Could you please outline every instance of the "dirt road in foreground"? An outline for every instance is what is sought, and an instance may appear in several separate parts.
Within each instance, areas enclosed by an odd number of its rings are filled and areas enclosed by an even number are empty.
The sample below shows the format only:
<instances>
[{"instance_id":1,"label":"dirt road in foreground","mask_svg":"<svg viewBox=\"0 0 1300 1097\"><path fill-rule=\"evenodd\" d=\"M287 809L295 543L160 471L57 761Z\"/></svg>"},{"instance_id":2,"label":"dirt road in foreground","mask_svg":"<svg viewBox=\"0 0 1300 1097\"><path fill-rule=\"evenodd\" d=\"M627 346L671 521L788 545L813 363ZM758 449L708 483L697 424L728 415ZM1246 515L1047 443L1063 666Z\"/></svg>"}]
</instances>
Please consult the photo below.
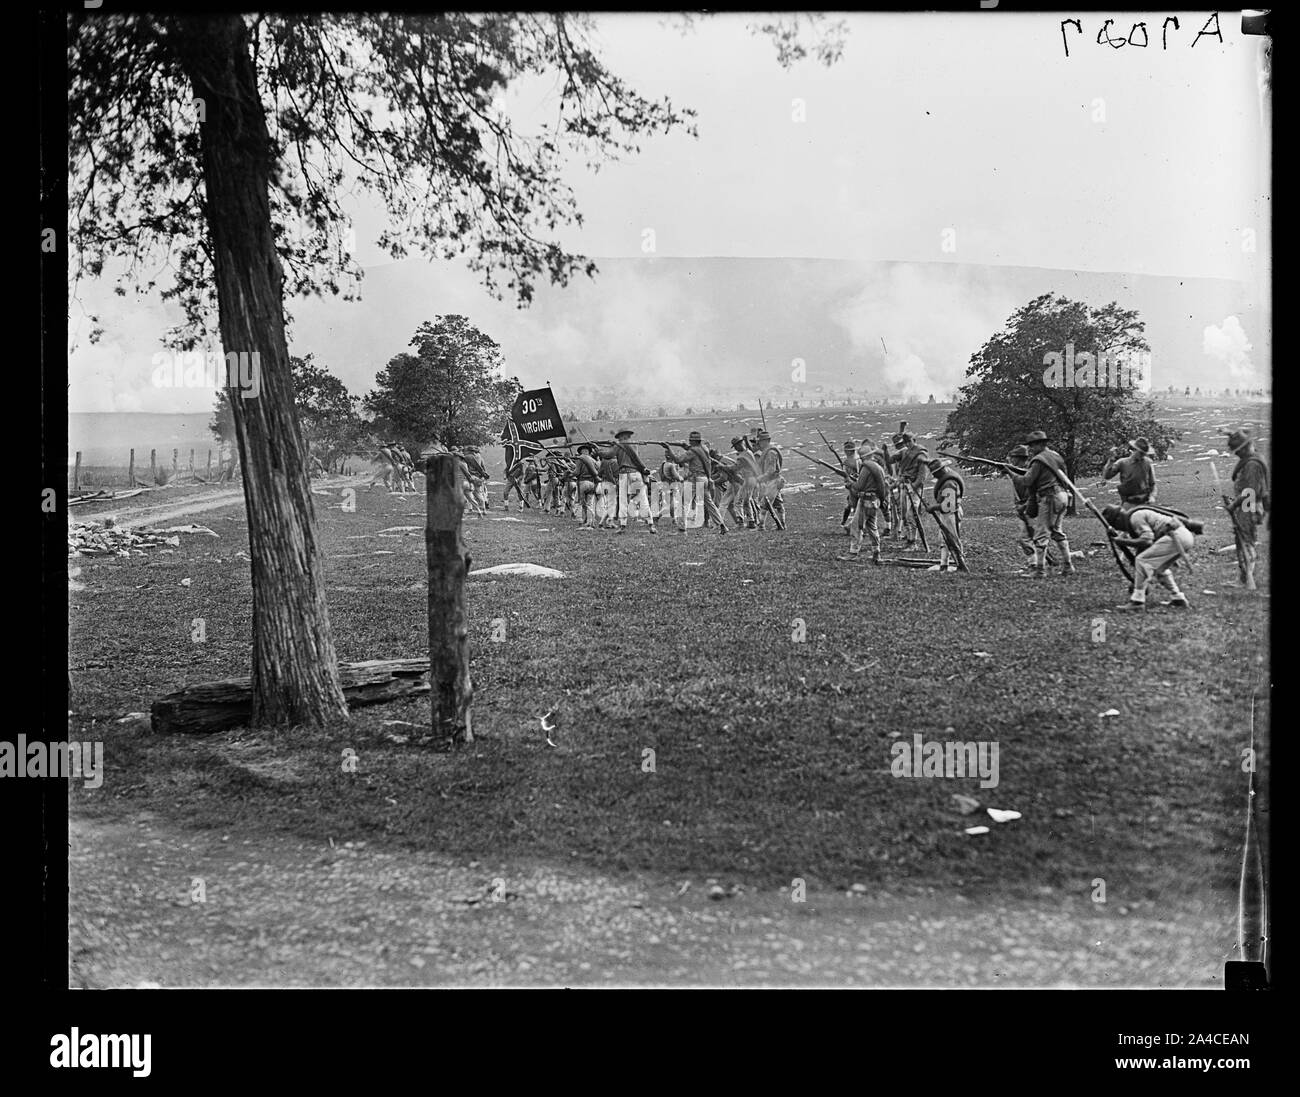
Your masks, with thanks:
<instances>
[{"instance_id":1,"label":"dirt road in foreground","mask_svg":"<svg viewBox=\"0 0 1300 1097\"><path fill-rule=\"evenodd\" d=\"M70 986L79 987L769 985L908 987L1221 987L1223 961L1232 958L1236 907L1228 895L1216 903L1131 909L1047 890L1034 902L809 892L805 903L793 903L789 888L710 900L708 881L666 881L593 875L584 868L452 861L437 855L349 846L341 835L315 844L242 830L183 832L156 817L141 814L128 822L70 819Z\"/></svg>"}]
</instances>

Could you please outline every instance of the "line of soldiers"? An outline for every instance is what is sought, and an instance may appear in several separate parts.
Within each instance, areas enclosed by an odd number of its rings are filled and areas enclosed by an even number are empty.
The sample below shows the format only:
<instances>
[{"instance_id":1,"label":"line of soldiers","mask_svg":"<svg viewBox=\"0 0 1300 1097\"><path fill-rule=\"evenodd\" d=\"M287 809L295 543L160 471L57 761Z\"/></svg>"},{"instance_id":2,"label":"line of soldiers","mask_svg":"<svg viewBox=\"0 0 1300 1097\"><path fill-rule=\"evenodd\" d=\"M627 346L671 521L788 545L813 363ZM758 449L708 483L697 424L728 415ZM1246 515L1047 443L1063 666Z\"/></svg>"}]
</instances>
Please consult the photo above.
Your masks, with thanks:
<instances>
[{"instance_id":1,"label":"line of soldiers","mask_svg":"<svg viewBox=\"0 0 1300 1097\"><path fill-rule=\"evenodd\" d=\"M849 558L860 555L864 533L870 539L872 564L881 564L882 519L885 537L897 531L907 550L925 542L921 510L933 514L943 533L939 562L934 570L968 570L961 541L962 501L966 483L948 459L931 459L928 451L902 421L898 433L878 445L869 438L857 443L846 440L840 463L846 475L846 501L841 523L850 535ZM927 480L932 475L933 503L925 500Z\"/></svg>"},{"instance_id":2,"label":"line of soldiers","mask_svg":"<svg viewBox=\"0 0 1300 1097\"><path fill-rule=\"evenodd\" d=\"M705 442L698 431L692 431L686 443L663 444L664 458L657 468L648 468L638 452L632 429L618 430L613 444L582 443L572 457L549 452L521 459L508 473L502 505L508 508L511 491L518 495L520 510L536 501L541 508L558 514L563 511L578 519L584 529L607 528L624 532L634 518L656 533L658 520L666 517L679 532L695 524L685 514L686 506L702 509L702 525L715 528L721 536L728 532L724 510L738 529L765 529L769 516L778 530L785 528L783 456L764 429L731 439L732 452L724 454Z\"/></svg>"},{"instance_id":3,"label":"line of soldiers","mask_svg":"<svg viewBox=\"0 0 1300 1097\"><path fill-rule=\"evenodd\" d=\"M397 491L404 494L408 491L416 491L413 476L417 470L414 462L407 448L398 442L380 442L378 449L379 455L387 464L381 475L384 485L390 492ZM372 479L371 486L375 483Z\"/></svg>"}]
</instances>

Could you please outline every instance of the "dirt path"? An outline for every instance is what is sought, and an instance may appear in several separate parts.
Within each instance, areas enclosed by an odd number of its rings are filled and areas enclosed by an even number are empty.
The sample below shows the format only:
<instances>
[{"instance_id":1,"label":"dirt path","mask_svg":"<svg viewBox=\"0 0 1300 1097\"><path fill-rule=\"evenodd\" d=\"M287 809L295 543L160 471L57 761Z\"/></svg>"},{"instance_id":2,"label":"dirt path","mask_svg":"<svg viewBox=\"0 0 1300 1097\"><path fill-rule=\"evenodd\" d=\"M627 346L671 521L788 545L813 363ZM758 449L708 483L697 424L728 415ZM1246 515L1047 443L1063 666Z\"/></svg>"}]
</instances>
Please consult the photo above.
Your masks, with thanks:
<instances>
[{"instance_id":1,"label":"dirt path","mask_svg":"<svg viewBox=\"0 0 1300 1097\"><path fill-rule=\"evenodd\" d=\"M788 888L710 901L707 881L666 881L593 875L585 869L513 864L457 863L433 854L353 848L339 836L314 843L234 829L224 833L181 831L152 815L111 823L74 816L70 820L70 986L93 988L133 986L736 985L1218 987L1233 943L1233 902L1131 910L1049 890L1033 903L978 901L952 896L899 897L809 892L805 903L793 903ZM192 898L196 879L203 883L203 902Z\"/></svg>"},{"instance_id":2,"label":"dirt path","mask_svg":"<svg viewBox=\"0 0 1300 1097\"><path fill-rule=\"evenodd\" d=\"M177 497L162 503L147 503L148 496L134 496L128 499L87 504L70 511L70 520L79 522L101 518L106 515L115 515L118 527L133 528L155 525L191 515L217 510L236 504L242 505L244 496L241 486L199 492ZM336 477L313 481L313 490L331 492L342 487L350 486L364 491L364 484L359 484L357 477Z\"/></svg>"}]
</instances>

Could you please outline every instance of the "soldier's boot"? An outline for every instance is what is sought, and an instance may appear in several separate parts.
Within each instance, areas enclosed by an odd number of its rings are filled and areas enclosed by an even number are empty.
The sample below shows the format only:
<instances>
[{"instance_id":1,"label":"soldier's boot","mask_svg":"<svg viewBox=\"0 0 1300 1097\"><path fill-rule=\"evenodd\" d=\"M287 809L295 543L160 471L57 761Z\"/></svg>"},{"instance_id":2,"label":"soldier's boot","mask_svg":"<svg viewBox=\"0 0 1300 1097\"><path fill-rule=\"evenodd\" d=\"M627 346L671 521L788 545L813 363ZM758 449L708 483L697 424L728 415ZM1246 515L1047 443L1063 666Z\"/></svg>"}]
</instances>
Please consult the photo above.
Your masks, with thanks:
<instances>
[{"instance_id":1,"label":"soldier's boot","mask_svg":"<svg viewBox=\"0 0 1300 1097\"><path fill-rule=\"evenodd\" d=\"M1064 576L1075 574L1077 570L1071 557L1069 543L1068 539L1063 539L1057 543L1061 554L1061 567L1060 574Z\"/></svg>"},{"instance_id":2,"label":"soldier's boot","mask_svg":"<svg viewBox=\"0 0 1300 1097\"><path fill-rule=\"evenodd\" d=\"M1031 572L1032 577L1036 579L1043 579L1046 575L1045 561L1046 553L1046 546L1041 547L1035 544L1034 551L1034 560Z\"/></svg>"},{"instance_id":3,"label":"soldier's boot","mask_svg":"<svg viewBox=\"0 0 1300 1097\"><path fill-rule=\"evenodd\" d=\"M1174 608L1185 609L1190 607L1186 596L1180 589L1172 574L1167 571L1160 575L1161 584L1171 593L1171 600L1166 604Z\"/></svg>"}]
</instances>

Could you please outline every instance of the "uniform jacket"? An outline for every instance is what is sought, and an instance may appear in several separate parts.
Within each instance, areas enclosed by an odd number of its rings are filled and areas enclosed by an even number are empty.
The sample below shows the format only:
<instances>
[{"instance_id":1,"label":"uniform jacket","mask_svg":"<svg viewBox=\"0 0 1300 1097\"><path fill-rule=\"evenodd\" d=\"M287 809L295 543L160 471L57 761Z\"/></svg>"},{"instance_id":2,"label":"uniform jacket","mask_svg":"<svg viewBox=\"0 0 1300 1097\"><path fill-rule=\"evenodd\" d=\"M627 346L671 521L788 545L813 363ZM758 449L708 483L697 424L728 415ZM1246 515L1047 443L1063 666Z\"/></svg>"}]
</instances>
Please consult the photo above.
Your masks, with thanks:
<instances>
[{"instance_id":1,"label":"uniform jacket","mask_svg":"<svg viewBox=\"0 0 1300 1097\"><path fill-rule=\"evenodd\" d=\"M644 476L648 476L648 470L641 460L634 447L630 444L615 442L614 444L599 450L602 458L613 457L617 462L618 473L633 471L639 472Z\"/></svg>"},{"instance_id":2,"label":"uniform jacket","mask_svg":"<svg viewBox=\"0 0 1300 1097\"><path fill-rule=\"evenodd\" d=\"M915 444L901 454L897 461L899 475L919 492L924 489L926 477L928 470L923 460L928 456L925 448Z\"/></svg>"},{"instance_id":3,"label":"uniform jacket","mask_svg":"<svg viewBox=\"0 0 1300 1097\"><path fill-rule=\"evenodd\" d=\"M1103 471L1103 480L1119 475L1118 489L1122 499L1141 497L1152 498L1156 487L1154 467L1150 459L1141 454L1133 454L1113 460L1107 464Z\"/></svg>"},{"instance_id":4,"label":"uniform jacket","mask_svg":"<svg viewBox=\"0 0 1300 1097\"><path fill-rule=\"evenodd\" d=\"M1026 474L1022 477L1013 474L1012 478L1018 489L1023 491L1025 497L1032 495L1049 495L1065 489L1050 470L1054 469L1065 475L1066 469L1064 460L1058 452L1046 447L1042 452L1031 458Z\"/></svg>"},{"instance_id":5,"label":"uniform jacket","mask_svg":"<svg viewBox=\"0 0 1300 1097\"><path fill-rule=\"evenodd\" d=\"M1128 513L1128 522L1134 538L1152 542L1183 526L1182 522L1173 516L1139 506Z\"/></svg>"},{"instance_id":6,"label":"uniform jacket","mask_svg":"<svg viewBox=\"0 0 1300 1097\"><path fill-rule=\"evenodd\" d=\"M771 481L776 479L781 475L783 460L780 452L776 447L769 445L767 449L759 452L757 456L760 472L760 479L764 481Z\"/></svg>"},{"instance_id":7,"label":"uniform jacket","mask_svg":"<svg viewBox=\"0 0 1300 1097\"><path fill-rule=\"evenodd\" d=\"M884 471L879 464L870 460L863 460L860 464L856 480L853 484L852 489L857 496L874 496L878 500L885 500L888 496L888 489Z\"/></svg>"},{"instance_id":8,"label":"uniform jacket","mask_svg":"<svg viewBox=\"0 0 1300 1097\"><path fill-rule=\"evenodd\" d=\"M1235 492L1239 496L1248 488L1254 490L1257 501L1266 509L1270 507L1268 473L1266 464L1258 454L1252 454L1239 459L1232 473L1232 479Z\"/></svg>"}]
</instances>

